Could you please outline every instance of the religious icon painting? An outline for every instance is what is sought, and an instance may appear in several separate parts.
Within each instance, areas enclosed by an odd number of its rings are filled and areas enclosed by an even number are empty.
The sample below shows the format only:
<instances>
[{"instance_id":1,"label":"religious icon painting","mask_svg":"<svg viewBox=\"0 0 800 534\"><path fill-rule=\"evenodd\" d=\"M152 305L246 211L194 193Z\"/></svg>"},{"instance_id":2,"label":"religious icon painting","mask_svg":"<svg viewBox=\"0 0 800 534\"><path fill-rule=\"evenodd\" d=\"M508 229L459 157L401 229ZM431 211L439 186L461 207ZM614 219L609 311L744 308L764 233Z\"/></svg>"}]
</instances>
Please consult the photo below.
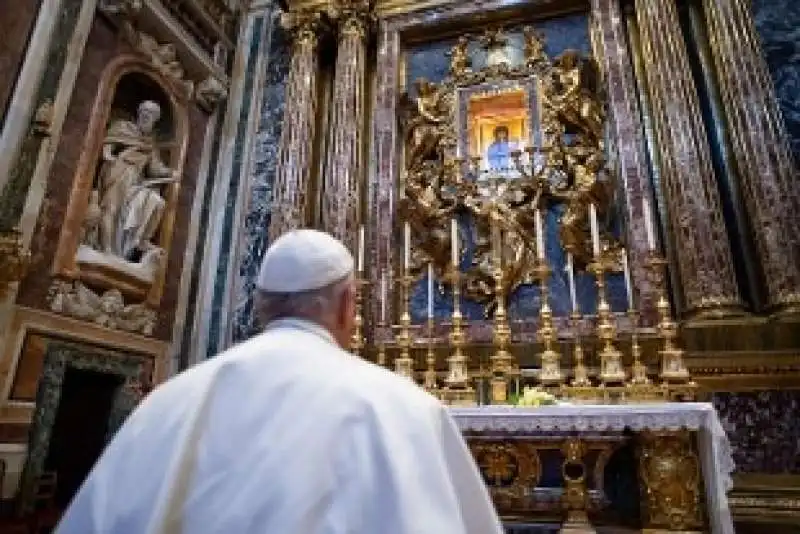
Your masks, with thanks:
<instances>
[{"instance_id":1,"label":"religious icon painting","mask_svg":"<svg viewBox=\"0 0 800 534\"><path fill-rule=\"evenodd\" d=\"M464 151L471 158L480 157L481 176L485 178L491 177L509 179L517 178L520 174L516 169L515 151L522 151L520 163L528 164L525 148L531 146L535 127L538 122L532 115L531 97L532 87L528 84L511 83L498 86L472 88L459 95L466 98L465 120L461 123L466 125L462 145L466 145Z\"/></svg>"}]
</instances>

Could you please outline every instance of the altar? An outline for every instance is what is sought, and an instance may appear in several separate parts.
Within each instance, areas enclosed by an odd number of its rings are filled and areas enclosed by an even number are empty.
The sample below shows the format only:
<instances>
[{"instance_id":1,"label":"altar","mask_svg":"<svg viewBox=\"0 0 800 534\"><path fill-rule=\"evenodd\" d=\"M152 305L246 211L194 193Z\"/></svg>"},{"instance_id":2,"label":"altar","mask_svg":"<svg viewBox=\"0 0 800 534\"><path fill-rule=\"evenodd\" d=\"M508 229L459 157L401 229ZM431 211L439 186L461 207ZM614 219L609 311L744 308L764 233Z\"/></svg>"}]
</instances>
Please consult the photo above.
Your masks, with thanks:
<instances>
[{"instance_id":1,"label":"altar","mask_svg":"<svg viewBox=\"0 0 800 534\"><path fill-rule=\"evenodd\" d=\"M707 532L725 534L734 533L727 495L732 485L731 474L734 468L726 435L711 404L693 402L628 405L559 405L531 408L500 406L450 407L451 412L464 435L483 474L499 512L506 523L562 523L562 532L595 532L594 527L608 524L649 532ZM625 502L637 502L642 499L638 517L626 516Z\"/></svg>"}]
</instances>

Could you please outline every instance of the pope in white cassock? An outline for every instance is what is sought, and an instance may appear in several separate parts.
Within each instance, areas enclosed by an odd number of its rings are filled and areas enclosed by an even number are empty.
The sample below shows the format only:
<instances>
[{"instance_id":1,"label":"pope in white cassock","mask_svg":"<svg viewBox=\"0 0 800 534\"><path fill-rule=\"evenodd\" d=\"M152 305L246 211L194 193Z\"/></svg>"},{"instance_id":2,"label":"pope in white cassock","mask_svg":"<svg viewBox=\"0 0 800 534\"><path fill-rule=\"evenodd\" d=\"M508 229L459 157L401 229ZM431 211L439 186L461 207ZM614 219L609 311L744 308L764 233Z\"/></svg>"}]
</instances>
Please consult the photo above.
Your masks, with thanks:
<instances>
[{"instance_id":1,"label":"pope in white cassock","mask_svg":"<svg viewBox=\"0 0 800 534\"><path fill-rule=\"evenodd\" d=\"M103 454L62 519L56 534L498 534L503 532L484 483L460 433L445 408L411 382L345 352L353 327L354 284L352 256L338 240L314 230L297 230L279 237L265 255L257 283L256 306L265 329L261 334L176 377L154 390L128 419Z\"/></svg>"}]
</instances>

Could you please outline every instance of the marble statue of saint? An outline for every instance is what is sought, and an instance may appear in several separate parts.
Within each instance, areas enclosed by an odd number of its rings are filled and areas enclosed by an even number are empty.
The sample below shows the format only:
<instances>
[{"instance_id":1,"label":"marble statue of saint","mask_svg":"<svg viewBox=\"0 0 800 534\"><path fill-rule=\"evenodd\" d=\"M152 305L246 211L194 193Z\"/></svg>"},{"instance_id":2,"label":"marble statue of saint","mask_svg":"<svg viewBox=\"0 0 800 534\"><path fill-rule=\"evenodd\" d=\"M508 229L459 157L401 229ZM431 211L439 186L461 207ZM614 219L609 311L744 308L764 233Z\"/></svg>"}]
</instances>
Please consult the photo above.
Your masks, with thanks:
<instances>
[{"instance_id":1,"label":"marble statue of saint","mask_svg":"<svg viewBox=\"0 0 800 534\"><path fill-rule=\"evenodd\" d=\"M511 167L510 155L514 148L509 140L509 129L505 126L499 126L494 129L494 140L489 146L487 152L487 158L490 169L496 171L508 171Z\"/></svg>"},{"instance_id":2,"label":"marble statue of saint","mask_svg":"<svg viewBox=\"0 0 800 534\"><path fill-rule=\"evenodd\" d=\"M109 126L103 144L102 154L103 162L99 179L101 217L100 228L100 251L117 256L128 261L135 261L137 255L143 256L156 248L152 241L160 226L165 207L165 201L159 191L162 185L177 182L180 174L162 163L154 137L154 128L161 116L161 110L158 104L152 101L144 101L139 105L136 122L125 120L113 120Z\"/></svg>"}]
</instances>

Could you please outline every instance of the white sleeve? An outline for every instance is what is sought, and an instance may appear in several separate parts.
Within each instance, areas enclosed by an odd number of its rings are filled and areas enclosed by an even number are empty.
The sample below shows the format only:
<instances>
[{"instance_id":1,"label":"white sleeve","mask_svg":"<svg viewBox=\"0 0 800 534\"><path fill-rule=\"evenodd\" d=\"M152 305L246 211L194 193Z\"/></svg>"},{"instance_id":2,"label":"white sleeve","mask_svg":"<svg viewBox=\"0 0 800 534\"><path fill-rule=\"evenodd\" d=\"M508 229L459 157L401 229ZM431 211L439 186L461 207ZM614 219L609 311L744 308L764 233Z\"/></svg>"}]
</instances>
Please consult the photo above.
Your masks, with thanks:
<instances>
[{"instance_id":1,"label":"white sleeve","mask_svg":"<svg viewBox=\"0 0 800 534\"><path fill-rule=\"evenodd\" d=\"M436 406L435 411L445 414L442 422L439 413L431 413L431 417L420 416L417 421L367 422L355 423L347 432L340 454L336 455L338 485L330 522L319 534L346 534L379 532L383 534L502 534L502 529L483 482L466 446L444 410Z\"/></svg>"},{"instance_id":2,"label":"white sleeve","mask_svg":"<svg viewBox=\"0 0 800 534\"><path fill-rule=\"evenodd\" d=\"M464 439L454 420L443 406L440 411L442 423L442 444L452 486L456 493L467 534L503 534L504 530L499 519L484 480Z\"/></svg>"}]
</instances>

